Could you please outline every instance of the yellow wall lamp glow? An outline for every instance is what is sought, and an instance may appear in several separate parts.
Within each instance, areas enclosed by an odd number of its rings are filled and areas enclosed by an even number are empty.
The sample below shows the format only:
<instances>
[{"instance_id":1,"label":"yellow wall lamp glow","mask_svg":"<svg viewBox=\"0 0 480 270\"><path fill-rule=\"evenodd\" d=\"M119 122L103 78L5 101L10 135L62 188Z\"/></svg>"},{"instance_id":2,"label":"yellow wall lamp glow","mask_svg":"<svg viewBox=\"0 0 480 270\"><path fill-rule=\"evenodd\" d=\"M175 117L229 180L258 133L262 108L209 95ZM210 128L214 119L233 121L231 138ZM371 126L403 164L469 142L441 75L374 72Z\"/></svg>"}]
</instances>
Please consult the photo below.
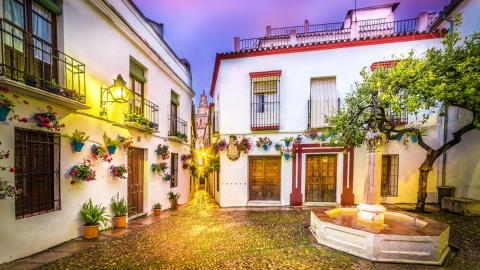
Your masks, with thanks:
<instances>
[{"instance_id":1,"label":"yellow wall lamp glow","mask_svg":"<svg viewBox=\"0 0 480 270\"><path fill-rule=\"evenodd\" d=\"M111 103L115 102L120 103L125 103L129 101L131 94L131 90L127 87L125 82L120 74L114 79L114 83L112 86L105 88L101 87L101 105L102 109L101 115L106 115L106 111L104 107L107 103Z\"/></svg>"}]
</instances>

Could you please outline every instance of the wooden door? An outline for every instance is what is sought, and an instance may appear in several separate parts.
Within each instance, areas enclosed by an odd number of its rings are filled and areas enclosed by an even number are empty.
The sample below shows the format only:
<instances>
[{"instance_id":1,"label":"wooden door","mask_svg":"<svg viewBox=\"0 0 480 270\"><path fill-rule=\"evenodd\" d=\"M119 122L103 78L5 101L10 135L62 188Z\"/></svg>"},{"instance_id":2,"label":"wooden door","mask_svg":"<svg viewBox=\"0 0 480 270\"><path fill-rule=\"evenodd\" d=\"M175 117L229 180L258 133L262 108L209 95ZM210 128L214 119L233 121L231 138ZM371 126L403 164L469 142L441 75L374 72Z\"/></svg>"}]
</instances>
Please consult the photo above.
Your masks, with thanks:
<instances>
[{"instance_id":1,"label":"wooden door","mask_svg":"<svg viewBox=\"0 0 480 270\"><path fill-rule=\"evenodd\" d=\"M143 213L143 199L144 177L144 150L139 148L133 148L133 151L129 154L128 159L128 166L130 169L128 176L128 202L132 209L136 213Z\"/></svg>"},{"instance_id":2,"label":"wooden door","mask_svg":"<svg viewBox=\"0 0 480 270\"><path fill-rule=\"evenodd\" d=\"M280 157L251 157L249 160L249 200L280 200Z\"/></svg>"},{"instance_id":3,"label":"wooden door","mask_svg":"<svg viewBox=\"0 0 480 270\"><path fill-rule=\"evenodd\" d=\"M306 173L305 202L336 202L336 183L337 159L337 155L307 155L306 164Z\"/></svg>"}]
</instances>

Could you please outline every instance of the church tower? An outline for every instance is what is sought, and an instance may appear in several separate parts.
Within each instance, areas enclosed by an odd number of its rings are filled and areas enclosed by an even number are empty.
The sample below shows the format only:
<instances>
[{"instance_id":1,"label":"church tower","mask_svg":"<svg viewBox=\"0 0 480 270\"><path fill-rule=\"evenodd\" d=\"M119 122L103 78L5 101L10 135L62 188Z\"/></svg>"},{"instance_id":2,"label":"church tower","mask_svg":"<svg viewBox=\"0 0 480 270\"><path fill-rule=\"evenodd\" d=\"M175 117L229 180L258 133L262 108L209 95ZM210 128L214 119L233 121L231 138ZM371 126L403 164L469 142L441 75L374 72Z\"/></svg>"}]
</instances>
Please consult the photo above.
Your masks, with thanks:
<instances>
[{"instance_id":1,"label":"church tower","mask_svg":"<svg viewBox=\"0 0 480 270\"><path fill-rule=\"evenodd\" d=\"M203 142L204 137L205 133L205 128L208 122L208 104L207 97L204 90L201 96L200 97L200 101L197 109L196 120L197 137L199 142Z\"/></svg>"}]
</instances>

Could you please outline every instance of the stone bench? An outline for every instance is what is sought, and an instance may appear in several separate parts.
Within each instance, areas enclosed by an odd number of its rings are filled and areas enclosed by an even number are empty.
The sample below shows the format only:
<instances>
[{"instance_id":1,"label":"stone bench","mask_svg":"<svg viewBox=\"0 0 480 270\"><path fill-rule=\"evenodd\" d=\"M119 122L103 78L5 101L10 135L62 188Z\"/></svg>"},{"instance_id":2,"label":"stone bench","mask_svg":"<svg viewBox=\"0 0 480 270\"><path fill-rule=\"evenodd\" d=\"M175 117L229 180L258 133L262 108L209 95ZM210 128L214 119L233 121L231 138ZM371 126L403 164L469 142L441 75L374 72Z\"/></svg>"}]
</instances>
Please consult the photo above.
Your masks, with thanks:
<instances>
[{"instance_id":1,"label":"stone bench","mask_svg":"<svg viewBox=\"0 0 480 270\"><path fill-rule=\"evenodd\" d=\"M443 197L441 204L441 209L447 211L461 215L466 216L480 216L480 200L469 199L467 198L447 197Z\"/></svg>"}]
</instances>

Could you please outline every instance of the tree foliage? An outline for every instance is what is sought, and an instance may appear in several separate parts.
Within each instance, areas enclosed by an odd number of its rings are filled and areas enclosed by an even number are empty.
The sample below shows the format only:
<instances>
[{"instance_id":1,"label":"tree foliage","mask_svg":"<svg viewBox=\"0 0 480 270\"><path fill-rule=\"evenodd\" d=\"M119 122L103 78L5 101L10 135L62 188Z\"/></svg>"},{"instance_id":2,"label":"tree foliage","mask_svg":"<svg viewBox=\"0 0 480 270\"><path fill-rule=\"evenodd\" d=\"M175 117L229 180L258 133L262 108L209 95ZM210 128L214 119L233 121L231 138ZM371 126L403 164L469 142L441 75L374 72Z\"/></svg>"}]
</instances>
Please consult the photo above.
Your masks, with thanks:
<instances>
[{"instance_id":1,"label":"tree foliage","mask_svg":"<svg viewBox=\"0 0 480 270\"><path fill-rule=\"evenodd\" d=\"M467 132L474 129L480 130L480 36L477 32L462 40L457 30L461 23L461 15L456 15L454 21L453 31L445 36L441 46L431 48L420 55L412 51L407 55L401 55L393 68L380 67L372 71L365 69L361 70L362 81L355 84L353 91L346 96L343 107L326 120L330 127L329 131L336 135L331 137L331 144L347 147L358 147L363 144L366 133L371 130L377 130L385 134L390 141L406 135L417 134L419 145L427 152L425 160L420 166L419 187L416 211L423 212L425 207L427 178L435 160L449 149L461 141L461 136ZM423 140L421 126L428 120L431 111L448 108L450 105L470 111L472 115L471 119L466 119L466 124L453 133L453 138L436 149L429 145ZM409 120L415 120L406 125L394 119L404 111L409 113Z\"/></svg>"}]
</instances>

